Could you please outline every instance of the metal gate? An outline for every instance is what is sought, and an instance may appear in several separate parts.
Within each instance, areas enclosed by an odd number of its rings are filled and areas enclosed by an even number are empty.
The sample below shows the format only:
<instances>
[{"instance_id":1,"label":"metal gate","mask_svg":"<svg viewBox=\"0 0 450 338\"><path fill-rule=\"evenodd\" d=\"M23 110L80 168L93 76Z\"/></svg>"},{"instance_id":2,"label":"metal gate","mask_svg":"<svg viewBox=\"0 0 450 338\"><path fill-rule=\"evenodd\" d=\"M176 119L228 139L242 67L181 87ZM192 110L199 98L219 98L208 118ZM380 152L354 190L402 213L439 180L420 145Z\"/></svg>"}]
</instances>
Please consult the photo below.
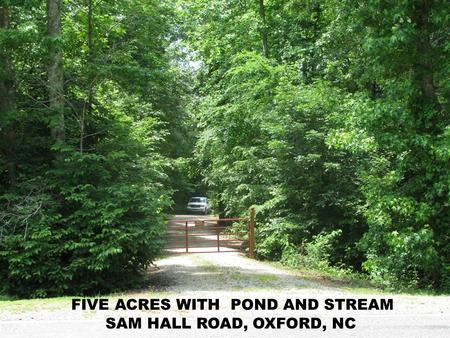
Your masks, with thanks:
<instances>
[{"instance_id":1,"label":"metal gate","mask_svg":"<svg viewBox=\"0 0 450 338\"><path fill-rule=\"evenodd\" d=\"M174 217L168 221L165 251L172 254L193 253L203 253L248 252L249 257L254 258L254 210L252 207L249 218L226 218L222 219L214 218L200 218L193 216Z\"/></svg>"}]
</instances>

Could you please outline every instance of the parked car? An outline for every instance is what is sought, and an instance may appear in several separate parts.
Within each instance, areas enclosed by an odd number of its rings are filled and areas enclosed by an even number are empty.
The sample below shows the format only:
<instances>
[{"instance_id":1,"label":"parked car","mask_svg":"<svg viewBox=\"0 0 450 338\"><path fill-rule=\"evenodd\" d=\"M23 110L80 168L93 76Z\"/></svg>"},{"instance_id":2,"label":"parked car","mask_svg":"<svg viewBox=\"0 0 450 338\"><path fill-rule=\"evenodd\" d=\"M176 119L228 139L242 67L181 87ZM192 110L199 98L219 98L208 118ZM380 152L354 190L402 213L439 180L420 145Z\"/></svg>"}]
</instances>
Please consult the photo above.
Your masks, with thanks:
<instances>
[{"instance_id":1,"label":"parked car","mask_svg":"<svg viewBox=\"0 0 450 338\"><path fill-rule=\"evenodd\" d=\"M187 205L187 211L190 212L200 212L206 215L210 212L210 208L209 206L208 199L205 197L191 197Z\"/></svg>"}]
</instances>

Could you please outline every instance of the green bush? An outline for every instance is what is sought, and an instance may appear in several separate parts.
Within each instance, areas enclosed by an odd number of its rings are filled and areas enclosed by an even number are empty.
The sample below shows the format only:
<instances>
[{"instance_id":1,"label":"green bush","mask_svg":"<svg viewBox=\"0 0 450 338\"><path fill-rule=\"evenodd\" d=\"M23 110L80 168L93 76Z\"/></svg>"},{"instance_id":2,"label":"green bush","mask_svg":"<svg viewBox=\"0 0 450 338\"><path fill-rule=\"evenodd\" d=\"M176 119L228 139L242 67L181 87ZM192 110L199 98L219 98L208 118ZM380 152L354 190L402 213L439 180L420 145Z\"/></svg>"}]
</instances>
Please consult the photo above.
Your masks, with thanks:
<instances>
[{"instance_id":1,"label":"green bush","mask_svg":"<svg viewBox=\"0 0 450 338\"><path fill-rule=\"evenodd\" d=\"M257 227L257 243L256 252L259 258L270 260L279 260L286 256L287 254L292 252L296 244L299 243L303 233L304 234L302 227L297 223L286 219L273 219L268 223L264 223L260 226Z\"/></svg>"},{"instance_id":2,"label":"green bush","mask_svg":"<svg viewBox=\"0 0 450 338\"><path fill-rule=\"evenodd\" d=\"M164 223L163 210L169 205L168 190L163 191L160 159L138 156L142 149L132 147L128 144L128 153L118 149L102 154L67 153L63 163L55 169L48 170L45 176L20 184L17 188L17 193L2 196L2 204L11 206L2 212L3 219L10 219L8 226L3 228L0 249L0 278L5 292L25 297L41 297L65 294L88 294L109 291L137 285L142 270L160 253L163 243Z\"/></svg>"},{"instance_id":3,"label":"green bush","mask_svg":"<svg viewBox=\"0 0 450 338\"><path fill-rule=\"evenodd\" d=\"M368 259L364 264L364 268L369 272L371 279L378 283L392 289L414 289L419 287L429 289L434 288L433 281L439 273L440 267L439 255L435 249L432 231L428 228L424 228L416 232L410 228L403 231L404 232L393 231L387 235L385 241L386 245L382 254L377 254L369 249Z\"/></svg>"},{"instance_id":4,"label":"green bush","mask_svg":"<svg viewBox=\"0 0 450 338\"><path fill-rule=\"evenodd\" d=\"M343 231L339 230L334 230L328 233L323 232L313 237L311 241L305 241L298 247L292 244L286 245L284 248L280 261L287 266L296 267L301 267L310 269L314 269L322 271L327 271L331 269L330 262L330 257L333 253L336 245L336 241L341 235Z\"/></svg>"},{"instance_id":5,"label":"green bush","mask_svg":"<svg viewBox=\"0 0 450 338\"><path fill-rule=\"evenodd\" d=\"M308 267L324 270L328 268L330 264L330 257L332 254L338 238L342 235L342 231L339 229L332 231L328 233L321 233L313 237L312 241L305 243L304 247L305 253L305 262Z\"/></svg>"},{"instance_id":6,"label":"green bush","mask_svg":"<svg viewBox=\"0 0 450 338\"><path fill-rule=\"evenodd\" d=\"M260 258L272 260L278 260L287 266L296 267L302 267L321 270L327 270L331 267L330 257L334 254L337 241L342 235L342 230L338 229L327 232L322 232L309 238L303 226L293 221L289 221L285 219L276 219L259 227L257 235L257 253Z\"/></svg>"}]
</instances>

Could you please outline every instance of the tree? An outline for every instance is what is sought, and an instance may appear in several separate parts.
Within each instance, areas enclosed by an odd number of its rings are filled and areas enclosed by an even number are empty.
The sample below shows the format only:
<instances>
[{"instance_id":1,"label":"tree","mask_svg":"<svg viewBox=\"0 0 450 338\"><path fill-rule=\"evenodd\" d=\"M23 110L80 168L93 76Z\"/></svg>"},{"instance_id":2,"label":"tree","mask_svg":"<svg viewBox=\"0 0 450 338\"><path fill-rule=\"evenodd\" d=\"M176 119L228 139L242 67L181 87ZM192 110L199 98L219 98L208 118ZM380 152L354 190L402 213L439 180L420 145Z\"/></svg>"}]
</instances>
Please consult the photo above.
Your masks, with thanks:
<instances>
[{"instance_id":1,"label":"tree","mask_svg":"<svg viewBox=\"0 0 450 338\"><path fill-rule=\"evenodd\" d=\"M1 151L4 154L7 168L9 185L14 188L16 182L16 170L15 149L16 135L14 125L14 119L13 115L16 108L14 75L11 58L8 52L9 48L5 48L8 42L2 39L0 55L0 112L1 120L5 123L5 127L1 129L2 141ZM6 4L0 6L0 29L4 34L10 30L10 25L9 10Z\"/></svg>"},{"instance_id":2,"label":"tree","mask_svg":"<svg viewBox=\"0 0 450 338\"><path fill-rule=\"evenodd\" d=\"M184 154L185 144L183 133L185 113L181 105L187 92L184 81L187 76L173 60L171 45L176 33L172 28L174 9L171 2L137 0L121 4L111 1L49 1L45 4L38 1L11 2L11 30L1 30L0 36L2 47L8 42L8 55L12 62L17 80L15 109L11 110L7 119L1 116L1 148L8 143L4 132L10 120L17 123L17 177L14 189L9 189L8 171L3 156L0 162L0 291L25 297L40 297L65 294L93 294L142 285L145 268L161 253L166 214L172 203L171 198L177 182L169 177L171 163Z\"/></svg>"},{"instance_id":3,"label":"tree","mask_svg":"<svg viewBox=\"0 0 450 338\"><path fill-rule=\"evenodd\" d=\"M64 88L63 65L63 59L61 47L61 24L62 0L47 0L47 21L49 44L48 86L49 96L49 107L52 114L51 122L52 126L52 135L54 139L60 146L65 140L64 105ZM56 158L61 158L58 154Z\"/></svg>"},{"instance_id":4,"label":"tree","mask_svg":"<svg viewBox=\"0 0 450 338\"><path fill-rule=\"evenodd\" d=\"M406 288L417 287L448 288L448 253L448 151L449 138L448 89L447 3L443 1L414 0L395 3L368 1L363 4L352 1L315 1L292 0L244 3L224 1L190 2L183 8L188 17L189 43L204 65L199 72L199 94L203 103L197 110L201 132L196 150L208 186L217 204L224 204L229 214L241 214L252 204L258 204L260 230L258 252L262 257L280 259L291 264L300 264L302 250L340 233L342 238L331 245L332 254L328 258L332 264L343 264L368 273L372 279L389 287ZM261 43L266 62L257 57ZM255 26L251 20L257 14L260 24ZM270 56L267 47L268 31L271 43Z\"/></svg>"},{"instance_id":5,"label":"tree","mask_svg":"<svg viewBox=\"0 0 450 338\"><path fill-rule=\"evenodd\" d=\"M266 23L266 15L265 11L264 0L258 0L259 8L259 13L262 25L261 32L261 38L262 44L263 54L267 59L269 56L268 37L268 33Z\"/></svg>"}]
</instances>

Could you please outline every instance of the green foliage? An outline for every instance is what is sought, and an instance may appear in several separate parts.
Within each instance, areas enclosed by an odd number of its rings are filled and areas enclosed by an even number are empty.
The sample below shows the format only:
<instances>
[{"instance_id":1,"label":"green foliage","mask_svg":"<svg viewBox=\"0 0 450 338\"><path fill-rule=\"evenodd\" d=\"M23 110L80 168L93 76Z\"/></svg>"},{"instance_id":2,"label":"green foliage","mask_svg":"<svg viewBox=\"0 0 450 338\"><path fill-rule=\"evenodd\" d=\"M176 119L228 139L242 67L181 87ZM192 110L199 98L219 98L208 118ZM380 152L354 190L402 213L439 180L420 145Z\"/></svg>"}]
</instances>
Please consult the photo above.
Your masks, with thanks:
<instances>
[{"instance_id":1,"label":"green foliage","mask_svg":"<svg viewBox=\"0 0 450 338\"><path fill-rule=\"evenodd\" d=\"M54 113L48 109L46 70L49 56L45 17L45 4L38 2L11 2L9 9L11 26L1 30L0 44L10 46L11 53L2 55L10 60L15 77L14 96L15 104L8 117L0 119L0 276L1 292L27 297L40 297L67 294L93 294L142 285L145 268L162 252L166 213L172 204L171 197L175 188L182 189L186 183L169 177L171 163L188 152L189 142L182 137L185 126L185 113L182 106L189 89L185 82L189 77L173 59L170 43L175 33L173 3L157 1L133 1L119 5L114 2L101 0L94 2L92 17L94 28L91 32L92 43L88 42L88 19L87 2L64 1L61 37L59 41L64 57L64 96L65 138L63 142L53 139L51 130L54 126ZM15 180L11 178L11 169L15 170ZM6 104L1 100L0 111Z\"/></svg>"},{"instance_id":2,"label":"green foliage","mask_svg":"<svg viewBox=\"0 0 450 338\"><path fill-rule=\"evenodd\" d=\"M433 284L433 277L439 274L439 255L435 248L434 237L429 227L427 227L416 232L411 229L406 229L401 233L394 231L390 234L386 234L385 243L386 241L385 255L381 256L377 254L375 250L368 249L368 259L363 266L369 273L372 279L381 285L385 285L389 287L396 285L397 288L414 289L419 287L424 288L430 288Z\"/></svg>"},{"instance_id":3,"label":"green foliage","mask_svg":"<svg viewBox=\"0 0 450 338\"><path fill-rule=\"evenodd\" d=\"M156 1L132 0L123 4L105 0L94 1L92 16L94 30L89 30L88 2L64 1L61 37L51 40L46 36L45 3L37 1L6 1L11 24L0 27L0 281L9 293L38 296L75 292L87 293L101 291L132 283L131 276L159 254L164 212L170 209L170 196L180 206L192 193L208 193L216 212L233 216L245 214L252 204L257 208L257 253L260 258L280 260L286 264L327 269L351 269L367 273L374 280L390 288L425 288L449 290L450 270L450 151L448 1L409 0L393 2L380 1L264 0L265 18L261 16L258 2L222 0ZM64 57L64 109L57 114L48 108L47 70L50 46L59 46ZM65 120L65 141L51 136L62 113ZM263 57L263 41L267 40L270 58Z\"/></svg>"},{"instance_id":4,"label":"green foliage","mask_svg":"<svg viewBox=\"0 0 450 338\"><path fill-rule=\"evenodd\" d=\"M17 193L4 196L11 199L3 202L13 207L2 212L2 218L11 220L2 235L2 246L0 252L0 260L6 269L2 270L2 279L7 292L24 296L39 297L60 294L82 294L112 290L121 287L133 285L139 277L138 272L142 270L160 253L164 228L163 210L169 205L168 192L163 185L162 160L158 154L149 153L139 135L145 128L147 137L153 126L142 121L138 124L119 127L130 129L122 134L115 133L115 137L102 143L96 153L81 154L75 151L68 151L62 164L56 168L48 170L45 177L38 177L29 182L23 182L16 187ZM20 198L24 199L21 206L16 201ZM28 214L21 217L13 212ZM136 133L136 140L129 137Z\"/></svg>"},{"instance_id":5,"label":"green foliage","mask_svg":"<svg viewBox=\"0 0 450 338\"><path fill-rule=\"evenodd\" d=\"M222 79L229 84L224 92L220 87L216 92L217 97L213 101L207 100L200 116L200 124L206 126L197 144L197 153L205 179L211 191L217 192L214 196L217 204L226 206L225 211L231 214L240 214L253 204L259 205L258 212L263 227L260 251L261 257L279 259L285 246L300 244L300 237L311 239L313 235L338 226L346 233L346 237L334 251L334 261L344 261L349 264L360 264L358 253L345 249L348 244L358 240L363 232L363 226L357 216L357 207L360 197L357 191L358 182L353 169L359 158L347 158L345 152L330 149L326 142L337 110L345 110L338 92L325 83L318 83L300 88L295 84L295 73L291 67L279 66L255 53L245 53L236 55L232 66Z\"/></svg>"},{"instance_id":6,"label":"green foliage","mask_svg":"<svg viewBox=\"0 0 450 338\"><path fill-rule=\"evenodd\" d=\"M283 260L286 264L293 256L296 260L297 253L296 246L292 243L301 243L302 238L301 234L306 232L298 224L284 219L274 219L268 224L264 224L263 226L259 226L257 230L257 256L263 259L276 260ZM292 266L296 264L288 264Z\"/></svg>"},{"instance_id":7,"label":"green foliage","mask_svg":"<svg viewBox=\"0 0 450 338\"><path fill-rule=\"evenodd\" d=\"M375 280L391 288L418 287L448 289L450 217L449 210L449 175L448 50L448 3L444 1L365 2L288 0L284 1L265 1L270 59L263 57L257 6L253 4L227 1L187 1L182 8L190 47L202 63L199 73L201 105L196 109L201 132L197 143L196 155L215 205L224 212L233 215L245 213L250 205L258 205L258 234L257 251L260 258L282 260L288 264L296 264L298 248L307 244L315 265L346 266L358 271L364 270ZM334 234L342 232L339 241L321 241L323 233ZM329 253L328 259L318 257L318 250Z\"/></svg>"},{"instance_id":8,"label":"green foliage","mask_svg":"<svg viewBox=\"0 0 450 338\"><path fill-rule=\"evenodd\" d=\"M333 253L333 249L336 245L336 243L342 235L342 232L339 228L338 230L334 230L329 233L321 233L314 236L312 241L305 244L306 261L309 266L320 269L325 269L329 267L330 261L330 257Z\"/></svg>"}]
</instances>

